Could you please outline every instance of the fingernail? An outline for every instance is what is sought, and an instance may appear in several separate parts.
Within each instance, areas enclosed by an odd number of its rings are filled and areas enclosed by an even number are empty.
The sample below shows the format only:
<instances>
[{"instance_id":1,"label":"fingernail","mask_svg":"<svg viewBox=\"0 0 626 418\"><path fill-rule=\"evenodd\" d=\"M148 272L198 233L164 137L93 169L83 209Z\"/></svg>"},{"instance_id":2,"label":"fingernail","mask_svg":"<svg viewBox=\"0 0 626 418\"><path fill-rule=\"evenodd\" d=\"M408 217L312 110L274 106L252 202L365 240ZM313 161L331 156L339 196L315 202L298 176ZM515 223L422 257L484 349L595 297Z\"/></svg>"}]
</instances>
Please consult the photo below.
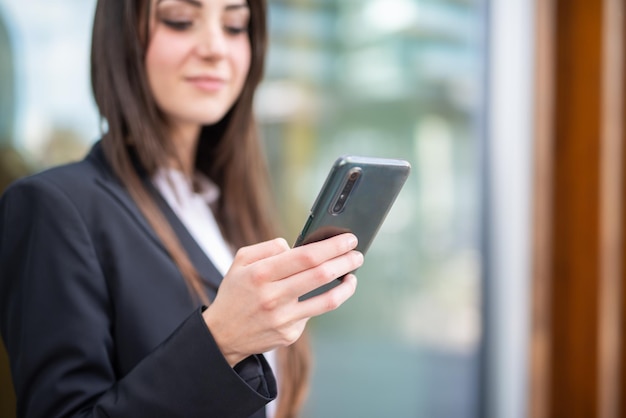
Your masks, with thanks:
<instances>
[{"instance_id":1,"label":"fingernail","mask_svg":"<svg viewBox=\"0 0 626 418\"><path fill-rule=\"evenodd\" d=\"M358 242L358 240L356 236L350 233L348 241L349 245L353 248L357 246Z\"/></svg>"}]
</instances>

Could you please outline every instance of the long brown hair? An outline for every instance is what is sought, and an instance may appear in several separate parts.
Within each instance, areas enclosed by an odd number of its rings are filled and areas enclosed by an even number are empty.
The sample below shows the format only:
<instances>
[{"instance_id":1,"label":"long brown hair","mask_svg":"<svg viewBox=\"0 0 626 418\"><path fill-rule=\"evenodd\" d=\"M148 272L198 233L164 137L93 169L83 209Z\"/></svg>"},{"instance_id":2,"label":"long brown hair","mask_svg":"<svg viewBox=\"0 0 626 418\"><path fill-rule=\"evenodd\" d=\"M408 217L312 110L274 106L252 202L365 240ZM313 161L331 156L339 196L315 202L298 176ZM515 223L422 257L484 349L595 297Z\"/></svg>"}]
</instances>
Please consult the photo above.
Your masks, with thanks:
<instances>
[{"instance_id":1,"label":"long brown hair","mask_svg":"<svg viewBox=\"0 0 626 418\"><path fill-rule=\"evenodd\" d=\"M175 234L144 185L133 164L133 159L137 159L146 174L151 175L175 154L172 143L166 135L167 129L166 122L154 99L147 80L144 58L149 40L149 18L150 0L123 1L117 0L98 0L94 22L91 57L91 73L93 93L107 131L102 140L104 152L113 169L161 240L176 264L193 294L205 304L209 303L201 279ZM215 210L217 219L227 240L237 248L273 238L277 230L274 221L267 167L252 110L255 91L263 75L267 38L265 0L248 0L251 16L249 31L251 50L251 63L246 82L239 98L223 119L215 125L203 127L199 139L195 167L210 177L222 189L221 197ZM279 371L280 393L277 417L282 418L296 417L305 397L310 369L310 356L306 338L301 338L297 343L279 351Z\"/></svg>"}]
</instances>

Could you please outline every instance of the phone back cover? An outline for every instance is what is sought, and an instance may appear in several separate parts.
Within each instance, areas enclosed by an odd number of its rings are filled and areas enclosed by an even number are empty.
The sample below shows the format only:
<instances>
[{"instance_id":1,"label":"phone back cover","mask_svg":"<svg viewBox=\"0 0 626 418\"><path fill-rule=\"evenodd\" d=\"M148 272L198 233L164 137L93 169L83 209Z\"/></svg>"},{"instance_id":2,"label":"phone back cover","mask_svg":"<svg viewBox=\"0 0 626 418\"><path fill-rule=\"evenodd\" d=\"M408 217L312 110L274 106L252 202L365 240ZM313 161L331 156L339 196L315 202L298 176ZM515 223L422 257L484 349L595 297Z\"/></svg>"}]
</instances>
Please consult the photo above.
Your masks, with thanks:
<instances>
[{"instance_id":1,"label":"phone back cover","mask_svg":"<svg viewBox=\"0 0 626 418\"><path fill-rule=\"evenodd\" d=\"M401 160L346 156L337 160L312 208L310 216L295 245L302 245L321 240L345 232L352 232L359 238L357 250L365 254L409 174L410 166L408 162ZM332 213L332 208L344 186L349 175L355 169L360 170L360 176L340 213Z\"/></svg>"}]
</instances>

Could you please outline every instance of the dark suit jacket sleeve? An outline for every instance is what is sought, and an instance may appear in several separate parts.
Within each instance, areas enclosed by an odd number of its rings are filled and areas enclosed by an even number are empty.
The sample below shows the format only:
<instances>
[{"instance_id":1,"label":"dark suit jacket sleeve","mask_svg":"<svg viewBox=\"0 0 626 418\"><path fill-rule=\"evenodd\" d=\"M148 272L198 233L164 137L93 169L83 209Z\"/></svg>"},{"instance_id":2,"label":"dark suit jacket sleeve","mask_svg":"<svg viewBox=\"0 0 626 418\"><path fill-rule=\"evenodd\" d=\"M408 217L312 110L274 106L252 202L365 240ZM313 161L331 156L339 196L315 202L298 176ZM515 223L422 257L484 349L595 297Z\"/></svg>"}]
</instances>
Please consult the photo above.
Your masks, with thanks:
<instances>
[{"instance_id":1,"label":"dark suit jacket sleeve","mask_svg":"<svg viewBox=\"0 0 626 418\"><path fill-rule=\"evenodd\" d=\"M200 309L193 313L160 345L125 376L116 376L113 333L111 316L115 302L109 298L110 292L94 250L93 239L73 202L54 184L36 176L8 190L0 204L0 328L10 356L20 416L37 417L73 416L90 417L248 417L265 405L276 393L275 380L263 356L249 357L234 370L226 363L202 318Z\"/></svg>"}]
</instances>

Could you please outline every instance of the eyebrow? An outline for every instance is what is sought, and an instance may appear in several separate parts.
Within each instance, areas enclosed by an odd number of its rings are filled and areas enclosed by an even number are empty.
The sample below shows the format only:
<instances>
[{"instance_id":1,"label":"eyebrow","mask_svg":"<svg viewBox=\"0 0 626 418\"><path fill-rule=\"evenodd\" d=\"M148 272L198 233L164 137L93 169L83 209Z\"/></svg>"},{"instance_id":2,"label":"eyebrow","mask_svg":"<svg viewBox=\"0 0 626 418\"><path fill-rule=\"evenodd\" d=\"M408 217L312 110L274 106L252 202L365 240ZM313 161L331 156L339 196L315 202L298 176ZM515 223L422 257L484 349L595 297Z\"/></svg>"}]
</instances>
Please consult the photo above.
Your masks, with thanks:
<instances>
[{"instance_id":1,"label":"eyebrow","mask_svg":"<svg viewBox=\"0 0 626 418\"><path fill-rule=\"evenodd\" d=\"M232 10L245 9L249 9L249 8L248 4L244 2L245 3L235 4L231 4L226 6L225 9L228 11Z\"/></svg>"},{"instance_id":2,"label":"eyebrow","mask_svg":"<svg viewBox=\"0 0 626 418\"><path fill-rule=\"evenodd\" d=\"M248 4L244 2L245 3L227 5L224 9L228 11L242 9L247 9L249 8ZM192 5L196 7L201 8L203 5L201 1L197 0L178 0ZM163 1L165 0L157 0L157 5Z\"/></svg>"},{"instance_id":3,"label":"eyebrow","mask_svg":"<svg viewBox=\"0 0 626 418\"><path fill-rule=\"evenodd\" d=\"M178 0L192 5L199 8L202 7L202 3L200 1L196 0ZM165 0L157 0L157 5Z\"/></svg>"}]
</instances>

